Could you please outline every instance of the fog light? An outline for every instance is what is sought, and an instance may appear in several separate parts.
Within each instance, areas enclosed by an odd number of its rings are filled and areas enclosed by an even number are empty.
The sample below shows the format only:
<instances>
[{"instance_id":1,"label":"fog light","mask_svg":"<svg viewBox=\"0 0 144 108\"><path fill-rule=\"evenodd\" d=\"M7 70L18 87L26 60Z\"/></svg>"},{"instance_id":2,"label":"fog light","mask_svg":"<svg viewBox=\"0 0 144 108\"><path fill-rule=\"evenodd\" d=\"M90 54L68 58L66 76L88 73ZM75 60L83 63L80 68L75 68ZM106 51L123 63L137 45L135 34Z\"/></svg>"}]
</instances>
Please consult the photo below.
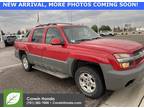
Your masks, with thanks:
<instances>
[{"instance_id":1,"label":"fog light","mask_svg":"<svg viewBox=\"0 0 144 108\"><path fill-rule=\"evenodd\" d=\"M131 63L120 63L121 68L125 68L123 69L128 68L129 68L130 64Z\"/></svg>"}]
</instances>

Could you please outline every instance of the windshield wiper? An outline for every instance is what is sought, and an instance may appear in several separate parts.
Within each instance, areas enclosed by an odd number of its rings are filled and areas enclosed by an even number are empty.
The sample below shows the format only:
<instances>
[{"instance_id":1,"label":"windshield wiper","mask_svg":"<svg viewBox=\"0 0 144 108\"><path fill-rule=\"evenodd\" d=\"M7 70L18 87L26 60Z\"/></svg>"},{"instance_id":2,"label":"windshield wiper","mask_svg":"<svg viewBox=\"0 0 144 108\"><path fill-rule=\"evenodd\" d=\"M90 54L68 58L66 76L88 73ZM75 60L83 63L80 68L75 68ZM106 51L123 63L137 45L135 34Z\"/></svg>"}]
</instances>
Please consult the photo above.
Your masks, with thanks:
<instances>
[{"instance_id":1,"label":"windshield wiper","mask_svg":"<svg viewBox=\"0 0 144 108\"><path fill-rule=\"evenodd\" d=\"M92 40L99 39L103 37L98 36L100 37L97 37L90 39Z\"/></svg>"},{"instance_id":2,"label":"windshield wiper","mask_svg":"<svg viewBox=\"0 0 144 108\"><path fill-rule=\"evenodd\" d=\"M86 39L74 40L77 42L86 41L90 41L96 39L103 38L101 37L94 37L96 38Z\"/></svg>"},{"instance_id":3,"label":"windshield wiper","mask_svg":"<svg viewBox=\"0 0 144 108\"><path fill-rule=\"evenodd\" d=\"M79 42L80 41L88 41L92 39L81 39L79 40L75 40Z\"/></svg>"}]
</instances>

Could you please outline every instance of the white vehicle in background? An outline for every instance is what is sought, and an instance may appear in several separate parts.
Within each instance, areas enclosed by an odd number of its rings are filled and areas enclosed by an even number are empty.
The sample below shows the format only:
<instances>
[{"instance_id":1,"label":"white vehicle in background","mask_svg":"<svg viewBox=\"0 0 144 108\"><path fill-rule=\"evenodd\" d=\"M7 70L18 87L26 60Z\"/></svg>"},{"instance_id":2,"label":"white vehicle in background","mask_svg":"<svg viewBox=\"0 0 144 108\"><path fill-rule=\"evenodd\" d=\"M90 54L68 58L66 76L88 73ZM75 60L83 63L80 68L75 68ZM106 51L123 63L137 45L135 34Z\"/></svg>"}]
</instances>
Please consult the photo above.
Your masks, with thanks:
<instances>
[{"instance_id":1,"label":"white vehicle in background","mask_svg":"<svg viewBox=\"0 0 144 108\"><path fill-rule=\"evenodd\" d=\"M17 39L23 39L25 34L20 34L22 35L16 35Z\"/></svg>"},{"instance_id":2,"label":"white vehicle in background","mask_svg":"<svg viewBox=\"0 0 144 108\"><path fill-rule=\"evenodd\" d=\"M114 36L114 33L111 31L100 31L100 36Z\"/></svg>"},{"instance_id":3,"label":"white vehicle in background","mask_svg":"<svg viewBox=\"0 0 144 108\"><path fill-rule=\"evenodd\" d=\"M3 35L3 40L5 44L5 46L14 45L15 39L16 41L16 36L13 34L7 34Z\"/></svg>"},{"instance_id":4,"label":"white vehicle in background","mask_svg":"<svg viewBox=\"0 0 144 108\"><path fill-rule=\"evenodd\" d=\"M25 33L20 35L16 35L17 39L22 39L27 37L29 33L28 31L27 33Z\"/></svg>"}]
</instances>

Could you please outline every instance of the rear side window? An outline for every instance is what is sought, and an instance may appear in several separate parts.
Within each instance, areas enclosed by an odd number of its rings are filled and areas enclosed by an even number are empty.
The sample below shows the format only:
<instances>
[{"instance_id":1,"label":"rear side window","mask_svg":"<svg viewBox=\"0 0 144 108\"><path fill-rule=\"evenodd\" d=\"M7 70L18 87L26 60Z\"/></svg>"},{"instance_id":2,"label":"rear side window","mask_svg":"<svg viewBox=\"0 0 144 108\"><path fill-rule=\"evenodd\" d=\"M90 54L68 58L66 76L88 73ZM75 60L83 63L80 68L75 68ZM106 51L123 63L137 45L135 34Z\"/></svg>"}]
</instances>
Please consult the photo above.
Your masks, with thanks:
<instances>
[{"instance_id":1,"label":"rear side window","mask_svg":"<svg viewBox=\"0 0 144 108\"><path fill-rule=\"evenodd\" d=\"M49 28L46 35L46 43L49 44L52 38L60 38L61 40L61 35L59 30L56 28Z\"/></svg>"},{"instance_id":2,"label":"rear side window","mask_svg":"<svg viewBox=\"0 0 144 108\"><path fill-rule=\"evenodd\" d=\"M33 34L32 41L33 42L38 43L42 43L43 31L45 30L42 28L38 29L36 29Z\"/></svg>"}]
</instances>

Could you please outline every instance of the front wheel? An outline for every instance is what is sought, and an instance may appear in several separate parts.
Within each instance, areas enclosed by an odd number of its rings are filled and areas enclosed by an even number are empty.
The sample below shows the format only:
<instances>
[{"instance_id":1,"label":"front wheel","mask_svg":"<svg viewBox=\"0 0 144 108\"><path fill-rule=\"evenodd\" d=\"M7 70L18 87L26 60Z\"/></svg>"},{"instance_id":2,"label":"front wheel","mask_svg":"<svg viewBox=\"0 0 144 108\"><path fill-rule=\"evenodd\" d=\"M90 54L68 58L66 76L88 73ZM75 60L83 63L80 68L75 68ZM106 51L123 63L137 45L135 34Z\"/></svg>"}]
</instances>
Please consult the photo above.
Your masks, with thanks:
<instances>
[{"instance_id":1,"label":"front wheel","mask_svg":"<svg viewBox=\"0 0 144 108\"><path fill-rule=\"evenodd\" d=\"M101 77L98 72L98 71L93 68L88 66L86 66L82 67L78 68L78 69L75 74L75 81L78 87L83 94L91 98L98 98L104 94L105 88Z\"/></svg>"},{"instance_id":2,"label":"front wheel","mask_svg":"<svg viewBox=\"0 0 144 108\"><path fill-rule=\"evenodd\" d=\"M29 62L25 53L24 55L23 53L22 58L23 59L21 59L23 67L25 70L26 71L28 72L32 70L32 66Z\"/></svg>"}]
</instances>

